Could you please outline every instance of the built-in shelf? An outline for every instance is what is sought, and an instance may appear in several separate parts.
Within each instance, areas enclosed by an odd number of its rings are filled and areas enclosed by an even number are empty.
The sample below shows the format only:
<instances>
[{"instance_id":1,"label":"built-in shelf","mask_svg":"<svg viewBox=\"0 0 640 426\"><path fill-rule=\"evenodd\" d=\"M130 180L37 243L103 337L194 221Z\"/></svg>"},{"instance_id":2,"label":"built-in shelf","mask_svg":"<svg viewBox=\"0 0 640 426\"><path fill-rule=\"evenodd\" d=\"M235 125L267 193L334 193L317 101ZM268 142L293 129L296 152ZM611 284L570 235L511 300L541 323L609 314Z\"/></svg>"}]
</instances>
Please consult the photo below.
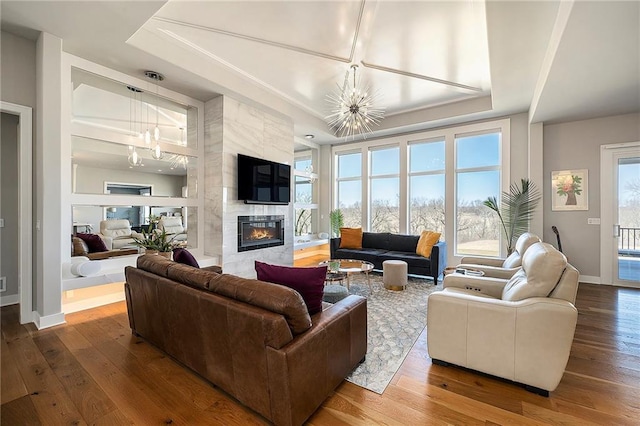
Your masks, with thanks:
<instances>
[{"instance_id":1,"label":"built-in shelf","mask_svg":"<svg viewBox=\"0 0 640 426\"><path fill-rule=\"evenodd\" d=\"M313 247L322 245L330 243L328 239L313 239L305 241L298 242L297 239L299 238L294 237L294 250L297 250L312 247Z\"/></svg>"},{"instance_id":2,"label":"built-in shelf","mask_svg":"<svg viewBox=\"0 0 640 426\"><path fill-rule=\"evenodd\" d=\"M100 271L94 275L84 277L71 275L67 268L63 268L62 287L63 291L73 290L95 286L116 283L125 281L124 270L126 266L135 266L138 255L133 255L129 256L120 256L116 258L97 260L93 260L90 262L98 262L102 265ZM197 256L198 264L202 267L218 265L218 257L214 256Z\"/></svg>"}]
</instances>

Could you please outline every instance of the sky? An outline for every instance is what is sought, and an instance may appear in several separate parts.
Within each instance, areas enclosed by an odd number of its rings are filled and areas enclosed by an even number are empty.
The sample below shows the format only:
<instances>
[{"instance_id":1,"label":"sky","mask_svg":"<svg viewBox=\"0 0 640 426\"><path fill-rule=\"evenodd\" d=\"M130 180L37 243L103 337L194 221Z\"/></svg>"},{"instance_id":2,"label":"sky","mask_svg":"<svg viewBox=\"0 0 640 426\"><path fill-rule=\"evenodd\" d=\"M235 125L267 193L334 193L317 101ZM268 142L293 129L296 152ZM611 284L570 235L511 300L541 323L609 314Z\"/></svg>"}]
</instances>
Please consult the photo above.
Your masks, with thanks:
<instances>
[{"instance_id":1,"label":"sky","mask_svg":"<svg viewBox=\"0 0 640 426\"><path fill-rule=\"evenodd\" d=\"M618 169L619 177L619 183L618 187L619 193L619 200L621 204L625 204L629 202L633 197L633 193L627 189L627 184L633 181L637 181L640 182L640 158L638 158L638 162L633 164L621 164Z\"/></svg>"}]
</instances>

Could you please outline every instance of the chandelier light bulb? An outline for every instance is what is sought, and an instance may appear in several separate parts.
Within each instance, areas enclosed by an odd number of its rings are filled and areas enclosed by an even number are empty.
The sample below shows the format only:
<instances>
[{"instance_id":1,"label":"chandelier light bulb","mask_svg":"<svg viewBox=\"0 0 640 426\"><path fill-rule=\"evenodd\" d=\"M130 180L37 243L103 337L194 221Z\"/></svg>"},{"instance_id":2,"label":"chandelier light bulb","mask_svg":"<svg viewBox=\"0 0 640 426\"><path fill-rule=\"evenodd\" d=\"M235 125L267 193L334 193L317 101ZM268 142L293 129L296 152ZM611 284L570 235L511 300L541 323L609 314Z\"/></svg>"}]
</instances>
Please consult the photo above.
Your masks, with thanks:
<instances>
[{"instance_id":1,"label":"chandelier light bulb","mask_svg":"<svg viewBox=\"0 0 640 426\"><path fill-rule=\"evenodd\" d=\"M160 137L160 130L157 124L154 130L154 138L156 142L159 141Z\"/></svg>"},{"instance_id":2,"label":"chandelier light bulb","mask_svg":"<svg viewBox=\"0 0 640 426\"><path fill-rule=\"evenodd\" d=\"M152 156L155 160L159 160L163 158L163 154L161 150L160 146L157 142L154 148L153 148L151 152Z\"/></svg>"},{"instance_id":3,"label":"chandelier light bulb","mask_svg":"<svg viewBox=\"0 0 640 426\"><path fill-rule=\"evenodd\" d=\"M148 128L145 132L144 137L145 144L150 145L151 141L151 134Z\"/></svg>"}]
</instances>

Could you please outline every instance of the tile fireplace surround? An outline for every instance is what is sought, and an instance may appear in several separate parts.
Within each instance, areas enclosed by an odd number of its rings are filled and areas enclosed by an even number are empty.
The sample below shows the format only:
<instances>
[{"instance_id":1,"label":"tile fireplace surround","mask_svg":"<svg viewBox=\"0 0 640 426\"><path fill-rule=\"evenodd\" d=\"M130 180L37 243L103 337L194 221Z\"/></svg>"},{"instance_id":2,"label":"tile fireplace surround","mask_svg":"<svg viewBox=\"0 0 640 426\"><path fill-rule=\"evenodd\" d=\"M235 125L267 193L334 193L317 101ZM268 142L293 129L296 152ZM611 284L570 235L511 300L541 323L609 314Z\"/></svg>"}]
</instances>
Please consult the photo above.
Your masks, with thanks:
<instances>
[{"instance_id":1,"label":"tile fireplace surround","mask_svg":"<svg viewBox=\"0 0 640 426\"><path fill-rule=\"evenodd\" d=\"M270 247L280 246L285 244L284 235L284 215L261 215L259 216L238 216L238 252L253 250Z\"/></svg>"}]
</instances>

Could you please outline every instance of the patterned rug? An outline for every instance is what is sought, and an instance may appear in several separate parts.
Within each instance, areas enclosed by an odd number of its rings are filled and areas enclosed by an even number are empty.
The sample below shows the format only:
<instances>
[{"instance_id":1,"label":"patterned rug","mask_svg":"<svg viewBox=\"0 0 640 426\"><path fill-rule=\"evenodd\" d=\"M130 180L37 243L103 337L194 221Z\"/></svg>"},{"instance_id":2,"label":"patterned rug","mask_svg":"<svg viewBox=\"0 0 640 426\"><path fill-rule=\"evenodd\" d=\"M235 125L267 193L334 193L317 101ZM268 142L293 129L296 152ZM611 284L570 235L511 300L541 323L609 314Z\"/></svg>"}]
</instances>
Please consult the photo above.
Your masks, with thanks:
<instances>
[{"instance_id":1,"label":"patterned rug","mask_svg":"<svg viewBox=\"0 0 640 426\"><path fill-rule=\"evenodd\" d=\"M368 324L368 348L365 362L357 367L346 380L377 393L382 394L426 325L427 301L428 295L438 289L442 289L442 283L435 287L432 280L413 277L409 277L407 288L403 291L393 291L384 289L382 281L382 275L374 272L370 274L373 292L370 291L364 274L352 274L350 288L350 294L357 294L367 298Z\"/></svg>"}]
</instances>

